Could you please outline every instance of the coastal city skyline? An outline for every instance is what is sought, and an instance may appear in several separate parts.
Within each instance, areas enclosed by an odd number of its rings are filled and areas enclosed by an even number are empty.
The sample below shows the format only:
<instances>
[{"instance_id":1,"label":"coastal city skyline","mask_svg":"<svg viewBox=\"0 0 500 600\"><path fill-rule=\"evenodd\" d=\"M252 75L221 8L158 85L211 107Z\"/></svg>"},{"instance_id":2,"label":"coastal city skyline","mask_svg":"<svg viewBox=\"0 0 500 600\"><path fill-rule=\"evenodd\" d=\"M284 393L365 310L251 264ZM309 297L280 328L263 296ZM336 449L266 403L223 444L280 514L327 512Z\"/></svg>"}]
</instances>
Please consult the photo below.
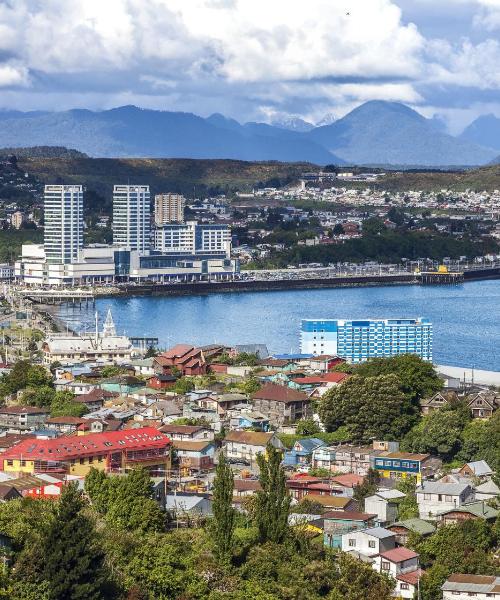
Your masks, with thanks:
<instances>
[{"instance_id":1,"label":"coastal city skyline","mask_svg":"<svg viewBox=\"0 0 500 600\"><path fill-rule=\"evenodd\" d=\"M0 559L0 600L341 600L500 600L500 78L500 0L274 0L5 0L0 2Z\"/></svg>"}]
</instances>

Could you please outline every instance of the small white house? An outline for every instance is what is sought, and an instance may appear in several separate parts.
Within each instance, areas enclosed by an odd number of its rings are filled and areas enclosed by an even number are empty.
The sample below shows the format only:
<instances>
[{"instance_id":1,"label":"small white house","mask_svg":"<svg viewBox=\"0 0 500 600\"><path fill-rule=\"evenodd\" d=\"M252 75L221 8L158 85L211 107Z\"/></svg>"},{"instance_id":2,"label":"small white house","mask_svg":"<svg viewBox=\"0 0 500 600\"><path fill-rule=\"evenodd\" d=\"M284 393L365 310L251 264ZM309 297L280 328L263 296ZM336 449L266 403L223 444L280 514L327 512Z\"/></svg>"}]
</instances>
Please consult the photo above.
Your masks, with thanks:
<instances>
[{"instance_id":1,"label":"small white house","mask_svg":"<svg viewBox=\"0 0 500 600\"><path fill-rule=\"evenodd\" d=\"M383 552L394 549L396 545L396 534L393 532L381 527L375 527L351 532L342 535L342 544L341 549L346 552L352 552L367 557L373 557L378 555Z\"/></svg>"},{"instance_id":2,"label":"small white house","mask_svg":"<svg viewBox=\"0 0 500 600\"><path fill-rule=\"evenodd\" d=\"M500 488L495 484L493 480L490 480L475 487L475 500L490 500L496 498L500 495Z\"/></svg>"},{"instance_id":3,"label":"small white house","mask_svg":"<svg viewBox=\"0 0 500 600\"><path fill-rule=\"evenodd\" d=\"M406 496L403 492L393 489L395 490L382 490L373 495L366 498L364 506L365 512L378 515L376 520L380 525L394 523L398 517L398 505L400 500Z\"/></svg>"},{"instance_id":4,"label":"small white house","mask_svg":"<svg viewBox=\"0 0 500 600\"><path fill-rule=\"evenodd\" d=\"M283 445L275 433L271 432L267 433L263 432L241 431L231 431L226 436L223 442L225 453L228 459L243 461L252 464L256 459L257 454L261 453L265 453L267 445L270 444L279 449L283 449Z\"/></svg>"},{"instance_id":5,"label":"small white house","mask_svg":"<svg viewBox=\"0 0 500 600\"><path fill-rule=\"evenodd\" d=\"M403 547L399 547L388 551L383 552L374 558L373 568L377 571L393 578L396 582L396 586L394 591L394 595L400 598L409 599L413 599L422 573L419 567L419 555L410 549Z\"/></svg>"},{"instance_id":6,"label":"small white house","mask_svg":"<svg viewBox=\"0 0 500 600\"><path fill-rule=\"evenodd\" d=\"M417 501L419 509L419 515L421 519L435 520L439 514L457 507L474 500L474 490L469 484L461 483L448 483L424 481L416 490Z\"/></svg>"}]
</instances>

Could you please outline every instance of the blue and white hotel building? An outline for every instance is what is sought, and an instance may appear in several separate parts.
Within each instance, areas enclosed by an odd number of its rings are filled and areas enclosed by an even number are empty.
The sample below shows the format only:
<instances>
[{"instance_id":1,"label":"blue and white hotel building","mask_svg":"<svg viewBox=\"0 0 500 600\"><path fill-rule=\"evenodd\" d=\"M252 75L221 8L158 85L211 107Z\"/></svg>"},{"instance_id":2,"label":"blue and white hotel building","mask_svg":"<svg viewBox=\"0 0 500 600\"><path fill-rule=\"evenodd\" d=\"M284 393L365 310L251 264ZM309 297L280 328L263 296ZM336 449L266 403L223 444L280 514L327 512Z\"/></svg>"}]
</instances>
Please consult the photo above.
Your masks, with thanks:
<instances>
[{"instance_id":1,"label":"blue and white hotel building","mask_svg":"<svg viewBox=\"0 0 500 600\"><path fill-rule=\"evenodd\" d=\"M358 363L374 357L390 357L395 355L409 353L416 354L425 360L432 361L432 325L429 320L422 318L416 319L376 319L354 320L302 320L301 327L301 350L302 354L323 355L336 355L352 363Z\"/></svg>"}]
</instances>

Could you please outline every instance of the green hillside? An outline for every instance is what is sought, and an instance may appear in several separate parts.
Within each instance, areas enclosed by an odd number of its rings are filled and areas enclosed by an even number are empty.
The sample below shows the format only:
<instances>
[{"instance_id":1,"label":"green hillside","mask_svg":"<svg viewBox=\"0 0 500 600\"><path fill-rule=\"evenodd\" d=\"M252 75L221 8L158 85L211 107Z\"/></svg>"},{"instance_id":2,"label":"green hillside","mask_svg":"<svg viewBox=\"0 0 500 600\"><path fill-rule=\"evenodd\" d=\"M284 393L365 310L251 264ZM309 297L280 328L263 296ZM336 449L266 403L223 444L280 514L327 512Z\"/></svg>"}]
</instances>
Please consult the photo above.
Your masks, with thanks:
<instances>
[{"instance_id":1,"label":"green hillside","mask_svg":"<svg viewBox=\"0 0 500 600\"><path fill-rule=\"evenodd\" d=\"M309 163L253 162L230 160L156 159L139 159L43 158L20 158L18 162L20 168L35 176L45 183L80 183L102 195L110 195L114 184L150 184L152 194L162 192L179 192L187 196L226 193L249 190L260 184L271 186L284 185L299 178L301 172L316 168Z\"/></svg>"}]
</instances>

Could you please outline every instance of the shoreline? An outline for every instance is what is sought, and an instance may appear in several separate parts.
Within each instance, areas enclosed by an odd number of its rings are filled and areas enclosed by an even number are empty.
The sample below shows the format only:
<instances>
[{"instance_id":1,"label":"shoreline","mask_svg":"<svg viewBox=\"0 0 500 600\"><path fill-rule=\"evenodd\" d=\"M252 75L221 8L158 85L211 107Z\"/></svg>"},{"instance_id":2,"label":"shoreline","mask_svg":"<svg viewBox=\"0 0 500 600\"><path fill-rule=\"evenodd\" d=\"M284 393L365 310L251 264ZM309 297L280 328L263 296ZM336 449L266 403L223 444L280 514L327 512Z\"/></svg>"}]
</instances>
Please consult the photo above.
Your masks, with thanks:
<instances>
[{"instance_id":1,"label":"shoreline","mask_svg":"<svg viewBox=\"0 0 500 600\"><path fill-rule=\"evenodd\" d=\"M459 285L463 282L496 279L500 279L500 268L469 271L464 272L462 282L449 282L423 283L417 280L414 274L405 274L376 276L349 276L330 278L293 279L273 280L246 280L211 282L200 282L169 284L154 284L128 285L108 291L104 288L99 288L97 298L148 296L178 296L201 295L224 293L265 292L276 291L355 287L382 287L398 285Z\"/></svg>"}]
</instances>

